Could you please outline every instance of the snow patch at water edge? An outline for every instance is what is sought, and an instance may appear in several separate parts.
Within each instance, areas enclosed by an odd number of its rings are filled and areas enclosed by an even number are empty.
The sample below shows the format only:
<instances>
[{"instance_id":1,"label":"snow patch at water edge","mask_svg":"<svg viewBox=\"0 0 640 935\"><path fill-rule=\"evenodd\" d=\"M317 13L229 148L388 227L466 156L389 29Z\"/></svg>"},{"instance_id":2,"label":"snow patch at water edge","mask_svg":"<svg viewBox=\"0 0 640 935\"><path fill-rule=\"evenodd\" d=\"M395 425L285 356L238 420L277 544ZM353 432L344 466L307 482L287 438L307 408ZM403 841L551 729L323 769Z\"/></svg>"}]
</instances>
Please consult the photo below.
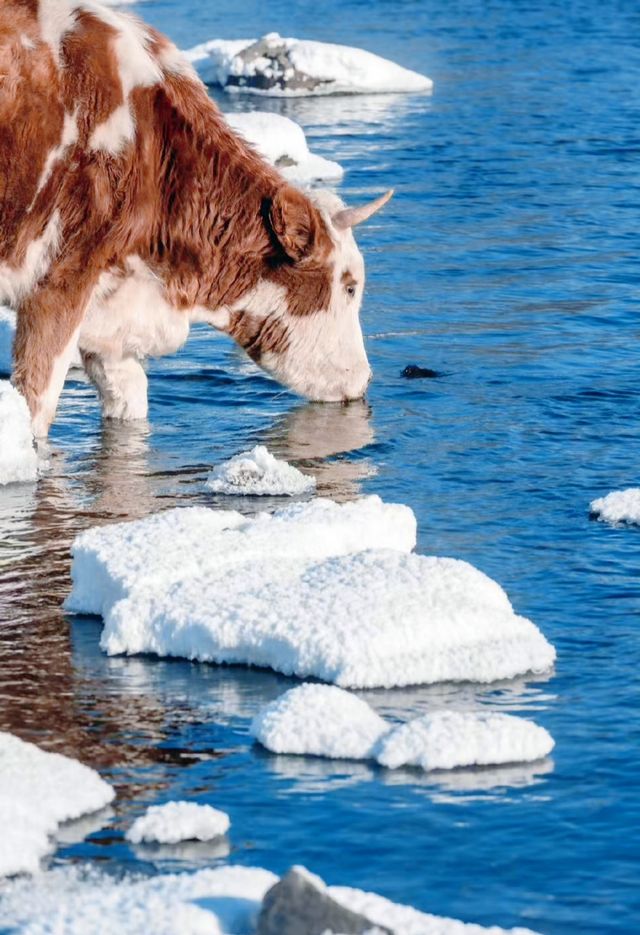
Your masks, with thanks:
<instances>
[{"instance_id":1,"label":"snow patch at water edge","mask_svg":"<svg viewBox=\"0 0 640 935\"><path fill-rule=\"evenodd\" d=\"M413 512L405 506L385 503L377 496L370 496L342 505L321 497L306 503L290 503L270 514L264 512L248 518L235 511L213 510L201 507L177 508L136 521L91 528L77 537L73 545L72 591L66 603L68 610L106 616L115 602L135 591L153 590L160 596L168 592L174 581L186 582L195 575L224 574L231 566L251 566L264 561L266 557L281 560L312 560L384 546L409 552L416 544L416 521Z\"/></svg>"},{"instance_id":2,"label":"snow patch at water edge","mask_svg":"<svg viewBox=\"0 0 640 935\"><path fill-rule=\"evenodd\" d=\"M228 495L269 496L295 496L312 492L316 486L315 478L304 474L285 461L278 460L263 446L256 446L250 451L242 453L214 468L207 480L206 487L213 492Z\"/></svg>"},{"instance_id":3,"label":"snow patch at water edge","mask_svg":"<svg viewBox=\"0 0 640 935\"><path fill-rule=\"evenodd\" d=\"M61 823L99 810L114 799L115 792L94 770L66 756L47 752L8 733L0 733L0 823L3 831L0 837L0 876L36 872L41 858L51 850L50 835L54 834Z\"/></svg>"},{"instance_id":4,"label":"snow patch at water edge","mask_svg":"<svg viewBox=\"0 0 640 935\"><path fill-rule=\"evenodd\" d=\"M163 805L151 806L133 824L126 834L126 839L135 844L148 843L173 844L189 840L208 841L226 834L230 826L230 820L227 814L210 806L186 801L172 801Z\"/></svg>"},{"instance_id":5,"label":"snow patch at water edge","mask_svg":"<svg viewBox=\"0 0 640 935\"><path fill-rule=\"evenodd\" d=\"M33 880L10 881L0 893L0 914L4 925L20 935L85 935L89 932L129 935L222 935L253 932L265 896L279 878L265 869L224 866L195 872L142 878L130 876L116 878L85 867L64 867L41 874ZM376 894L347 887L327 886L325 892L339 903L398 935L507 935L507 930L497 927L486 927L428 914L391 901ZM509 930L512 935L535 935L528 930L518 928Z\"/></svg>"},{"instance_id":6,"label":"snow patch at water edge","mask_svg":"<svg viewBox=\"0 0 640 935\"><path fill-rule=\"evenodd\" d=\"M0 484L36 482L38 471L38 460L33 441L30 413L25 398L7 381L0 381Z\"/></svg>"},{"instance_id":7,"label":"snow patch at water edge","mask_svg":"<svg viewBox=\"0 0 640 935\"><path fill-rule=\"evenodd\" d=\"M342 166L336 162L312 153L309 149L304 131L299 125L289 118L278 114L266 112L250 112L246 113L225 113L225 118L234 131L240 135L250 144L269 162L278 168L282 176L291 181L306 182L325 180L337 181L343 177L344 173Z\"/></svg>"},{"instance_id":8,"label":"snow patch at water edge","mask_svg":"<svg viewBox=\"0 0 640 935\"><path fill-rule=\"evenodd\" d=\"M431 79L365 50L329 43L281 37L275 32L258 39L227 40L217 39L202 43L184 53L189 61L197 65L204 80L219 85L229 92L242 92L272 96L313 96L335 94L408 92L431 92L434 85Z\"/></svg>"},{"instance_id":9,"label":"snow patch at water edge","mask_svg":"<svg viewBox=\"0 0 640 935\"><path fill-rule=\"evenodd\" d=\"M292 689L262 709L252 721L251 733L264 747L277 754L304 754L334 758L375 760L381 765L393 769L403 766L415 766L427 770L452 769L460 767L536 761L548 755L554 746L553 739L545 729L527 720L504 713L443 711L433 712L397 727L379 717L367 703L348 692L332 686L308 684Z\"/></svg>"},{"instance_id":10,"label":"snow patch at water edge","mask_svg":"<svg viewBox=\"0 0 640 935\"><path fill-rule=\"evenodd\" d=\"M622 490L614 491L602 498L591 501L590 508L591 513L601 521L611 523L640 524L640 488L629 488Z\"/></svg>"}]
</instances>

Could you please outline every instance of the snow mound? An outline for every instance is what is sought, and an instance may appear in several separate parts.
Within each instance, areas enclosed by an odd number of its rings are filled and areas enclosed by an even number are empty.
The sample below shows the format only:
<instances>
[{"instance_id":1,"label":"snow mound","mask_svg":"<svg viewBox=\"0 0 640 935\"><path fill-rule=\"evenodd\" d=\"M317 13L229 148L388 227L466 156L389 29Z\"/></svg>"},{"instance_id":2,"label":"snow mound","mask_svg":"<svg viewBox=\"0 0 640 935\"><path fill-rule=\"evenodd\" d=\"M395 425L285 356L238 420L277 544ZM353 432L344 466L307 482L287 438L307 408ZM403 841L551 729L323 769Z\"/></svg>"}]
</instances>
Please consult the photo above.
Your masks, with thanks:
<instances>
[{"instance_id":1,"label":"snow mound","mask_svg":"<svg viewBox=\"0 0 640 935\"><path fill-rule=\"evenodd\" d=\"M425 770L452 769L460 767L503 764L521 762L533 762L548 755L553 748L554 742L550 734L537 724L516 716L491 712L476 712L438 711L413 720L389 732L381 741L376 752L376 760L385 767L416 766Z\"/></svg>"},{"instance_id":2,"label":"snow mound","mask_svg":"<svg viewBox=\"0 0 640 935\"><path fill-rule=\"evenodd\" d=\"M18 880L8 883L0 893L0 916L5 927L21 935L78 935L119 932L125 935L214 935L255 931L256 920L265 894L279 881L275 875L264 869L224 866L190 873L157 876L145 879L126 876L118 878L84 868L72 867L58 868L29 881ZM325 888L330 897L381 926L402 935L506 935L506 930L496 927L490 928L427 914L371 893L347 887L330 886ZM511 935L533 935L528 929L511 929Z\"/></svg>"},{"instance_id":3,"label":"snow mound","mask_svg":"<svg viewBox=\"0 0 640 935\"><path fill-rule=\"evenodd\" d=\"M125 837L134 844L147 843L174 844L188 840L208 841L226 834L230 826L230 821L227 814L210 806L186 801L173 801L162 805L149 807L143 815L135 821Z\"/></svg>"},{"instance_id":4,"label":"snow mound","mask_svg":"<svg viewBox=\"0 0 640 935\"><path fill-rule=\"evenodd\" d=\"M215 468L209 476L205 487L214 492L228 495L273 496L293 496L305 494L314 490L316 485L315 478L306 475L284 461L277 460L264 446L256 446L250 451L239 454Z\"/></svg>"},{"instance_id":5,"label":"snow mound","mask_svg":"<svg viewBox=\"0 0 640 935\"><path fill-rule=\"evenodd\" d=\"M591 502L590 507L591 513L596 516L599 520L610 523L640 524L640 488L631 488L623 490L614 491L602 498L597 499Z\"/></svg>"},{"instance_id":6,"label":"snow mound","mask_svg":"<svg viewBox=\"0 0 640 935\"><path fill-rule=\"evenodd\" d=\"M408 92L431 92L434 84L430 79L365 50L321 42L280 37L277 33L271 33L259 39L213 40L200 44L185 52L186 57L200 68L203 78L210 83L219 85L229 92L243 92L273 96L312 96L338 94Z\"/></svg>"},{"instance_id":7,"label":"snow mound","mask_svg":"<svg viewBox=\"0 0 640 935\"><path fill-rule=\"evenodd\" d=\"M553 740L545 729L525 719L500 713L441 711L431 713L396 727L378 716L368 704L350 693L333 686L306 684L293 689L264 707L254 718L250 733L267 749L278 754L308 754L333 758L374 759L381 765L393 769L403 766L415 766L427 770L535 761L548 755L554 746Z\"/></svg>"},{"instance_id":8,"label":"snow mound","mask_svg":"<svg viewBox=\"0 0 640 935\"><path fill-rule=\"evenodd\" d=\"M33 482L37 479L38 461L33 442L30 413L26 402L20 393L7 381L0 381L0 485L18 482Z\"/></svg>"},{"instance_id":9,"label":"snow mound","mask_svg":"<svg viewBox=\"0 0 640 935\"><path fill-rule=\"evenodd\" d=\"M0 876L37 871L40 859L51 850L49 835L54 834L61 823L98 810L114 800L114 791L95 771L76 761L59 754L48 753L7 733L0 733L0 822L3 830L0 839Z\"/></svg>"},{"instance_id":10,"label":"snow mound","mask_svg":"<svg viewBox=\"0 0 640 935\"><path fill-rule=\"evenodd\" d=\"M269 162L278 168L282 176L291 181L308 182L323 180L340 180L344 174L343 168L336 162L310 152L304 131L299 125L289 118L278 114L266 112L250 112L246 113L225 113L225 119L234 131L240 135L251 145Z\"/></svg>"},{"instance_id":11,"label":"snow mound","mask_svg":"<svg viewBox=\"0 0 640 935\"><path fill-rule=\"evenodd\" d=\"M264 707L254 718L251 728L252 735L265 747L274 753L305 754L335 758L358 759L369 759L376 744L389 729L389 725L373 711L371 707L355 695L333 686L305 684L291 690Z\"/></svg>"},{"instance_id":12,"label":"snow mound","mask_svg":"<svg viewBox=\"0 0 640 935\"><path fill-rule=\"evenodd\" d=\"M263 561L266 555L274 559L311 560L384 546L410 551L416 543L416 521L411 509L401 505L385 504L375 495L340 505L321 497L305 503L290 503L271 514L263 513L248 518L235 511L217 511L201 507L177 508L138 521L91 528L77 537L73 545L72 592L66 604L68 610L106 616L115 602L135 591L153 590L162 598L175 581L187 582L193 575L226 575L227 569Z\"/></svg>"}]
</instances>

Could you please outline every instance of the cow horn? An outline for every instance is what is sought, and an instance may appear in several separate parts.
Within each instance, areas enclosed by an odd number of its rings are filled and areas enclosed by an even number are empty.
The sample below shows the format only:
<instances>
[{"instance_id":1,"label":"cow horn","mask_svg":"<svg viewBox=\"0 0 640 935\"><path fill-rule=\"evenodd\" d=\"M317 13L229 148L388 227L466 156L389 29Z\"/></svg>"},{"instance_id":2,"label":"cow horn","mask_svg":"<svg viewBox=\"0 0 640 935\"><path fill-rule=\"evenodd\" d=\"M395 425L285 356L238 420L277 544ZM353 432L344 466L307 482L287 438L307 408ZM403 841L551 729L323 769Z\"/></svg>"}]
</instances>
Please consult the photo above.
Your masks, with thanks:
<instances>
[{"instance_id":1,"label":"cow horn","mask_svg":"<svg viewBox=\"0 0 640 935\"><path fill-rule=\"evenodd\" d=\"M358 207L346 208L339 211L333 216L332 221L335 228L342 230L353 227L365 221L384 206L390 199L394 193L394 189L390 189L385 194L374 200Z\"/></svg>"}]
</instances>

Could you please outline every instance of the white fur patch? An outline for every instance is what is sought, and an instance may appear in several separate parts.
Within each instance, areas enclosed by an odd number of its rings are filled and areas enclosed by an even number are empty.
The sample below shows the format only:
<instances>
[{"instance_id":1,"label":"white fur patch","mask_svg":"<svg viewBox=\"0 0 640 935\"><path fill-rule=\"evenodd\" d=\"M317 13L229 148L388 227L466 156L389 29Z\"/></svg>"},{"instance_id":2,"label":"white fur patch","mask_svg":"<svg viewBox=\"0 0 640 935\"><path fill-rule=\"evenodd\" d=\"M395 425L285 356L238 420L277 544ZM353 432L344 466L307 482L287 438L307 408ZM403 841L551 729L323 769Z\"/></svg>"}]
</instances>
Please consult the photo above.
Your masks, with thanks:
<instances>
[{"instance_id":1,"label":"white fur patch","mask_svg":"<svg viewBox=\"0 0 640 935\"><path fill-rule=\"evenodd\" d=\"M52 50L56 61L60 62L60 47L64 36L74 28L78 10L80 4L63 0L44 0L38 4L38 21L41 37L44 42L48 43Z\"/></svg>"},{"instance_id":2,"label":"white fur patch","mask_svg":"<svg viewBox=\"0 0 640 935\"><path fill-rule=\"evenodd\" d=\"M76 115L77 111L72 115L65 112L63 128L61 139L59 144L50 151L48 155L36 189L36 197L46 183L56 162L63 158L67 149L78 141L78 131Z\"/></svg>"},{"instance_id":3,"label":"white fur patch","mask_svg":"<svg viewBox=\"0 0 640 935\"><path fill-rule=\"evenodd\" d=\"M141 362L131 356L118 360L109 360L96 356L85 358L87 374L98 389L102 402L104 417L128 421L146 419L148 411L147 377Z\"/></svg>"},{"instance_id":4,"label":"white fur patch","mask_svg":"<svg viewBox=\"0 0 640 935\"><path fill-rule=\"evenodd\" d=\"M30 37L25 34L21 34L20 41L23 47L24 48L30 51L34 50L36 48L36 44Z\"/></svg>"},{"instance_id":5,"label":"white fur patch","mask_svg":"<svg viewBox=\"0 0 640 935\"><path fill-rule=\"evenodd\" d=\"M108 118L94 129L89 141L89 147L94 150L103 150L115 154L119 153L125 144L135 138L135 123L128 104L124 103L114 110Z\"/></svg>"},{"instance_id":6,"label":"white fur patch","mask_svg":"<svg viewBox=\"0 0 640 935\"><path fill-rule=\"evenodd\" d=\"M60 213L56 210L52 215L42 236L34 240L27 249L24 263L19 267L13 267L6 263L0 263L0 299L15 307L23 296L32 289L45 274L58 247L60 234Z\"/></svg>"},{"instance_id":7,"label":"white fur patch","mask_svg":"<svg viewBox=\"0 0 640 935\"><path fill-rule=\"evenodd\" d=\"M54 360L47 387L37 402L32 422L34 435L37 438L45 438L55 414L59 399L71 361L77 348L79 329L76 330L61 353Z\"/></svg>"}]
</instances>

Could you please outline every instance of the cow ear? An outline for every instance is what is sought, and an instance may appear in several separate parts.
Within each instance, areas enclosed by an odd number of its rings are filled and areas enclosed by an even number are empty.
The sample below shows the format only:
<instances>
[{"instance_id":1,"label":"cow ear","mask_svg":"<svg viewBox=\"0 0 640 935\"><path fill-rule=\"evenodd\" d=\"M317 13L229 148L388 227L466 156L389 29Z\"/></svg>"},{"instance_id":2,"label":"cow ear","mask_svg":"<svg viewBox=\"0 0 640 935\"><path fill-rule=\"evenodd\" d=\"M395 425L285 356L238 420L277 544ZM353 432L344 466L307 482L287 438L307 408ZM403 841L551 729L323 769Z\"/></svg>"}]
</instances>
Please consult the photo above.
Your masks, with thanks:
<instances>
[{"instance_id":1,"label":"cow ear","mask_svg":"<svg viewBox=\"0 0 640 935\"><path fill-rule=\"evenodd\" d=\"M284 254L292 261L297 263L310 258L317 252L320 238L320 221L317 210L303 194L291 186L282 186L268 203L267 222L273 237Z\"/></svg>"}]
</instances>

